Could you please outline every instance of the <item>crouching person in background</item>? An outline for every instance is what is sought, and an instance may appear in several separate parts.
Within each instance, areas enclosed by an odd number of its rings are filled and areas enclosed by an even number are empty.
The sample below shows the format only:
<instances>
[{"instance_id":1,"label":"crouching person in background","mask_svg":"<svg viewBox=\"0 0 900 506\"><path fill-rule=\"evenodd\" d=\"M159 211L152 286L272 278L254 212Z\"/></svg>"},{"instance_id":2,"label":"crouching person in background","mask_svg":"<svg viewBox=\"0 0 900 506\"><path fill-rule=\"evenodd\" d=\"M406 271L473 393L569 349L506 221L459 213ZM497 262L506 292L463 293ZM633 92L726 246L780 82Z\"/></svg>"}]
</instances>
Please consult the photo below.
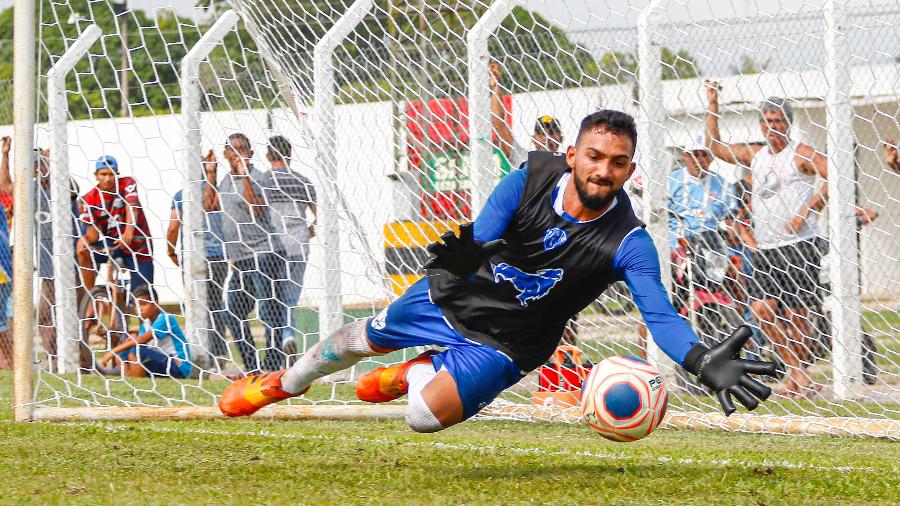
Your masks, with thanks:
<instances>
[{"instance_id":1,"label":"crouching person in background","mask_svg":"<svg viewBox=\"0 0 900 506\"><path fill-rule=\"evenodd\" d=\"M117 362L121 364L123 375L136 377L155 376L167 376L178 379L189 378L192 370L188 344L175 316L164 312L156 303L157 298L154 290L146 284L135 289L134 294L138 313L143 321L137 335L132 335L101 358L100 363L101 367L108 368L115 366ZM149 344L155 338L155 346Z\"/></svg>"}]
</instances>

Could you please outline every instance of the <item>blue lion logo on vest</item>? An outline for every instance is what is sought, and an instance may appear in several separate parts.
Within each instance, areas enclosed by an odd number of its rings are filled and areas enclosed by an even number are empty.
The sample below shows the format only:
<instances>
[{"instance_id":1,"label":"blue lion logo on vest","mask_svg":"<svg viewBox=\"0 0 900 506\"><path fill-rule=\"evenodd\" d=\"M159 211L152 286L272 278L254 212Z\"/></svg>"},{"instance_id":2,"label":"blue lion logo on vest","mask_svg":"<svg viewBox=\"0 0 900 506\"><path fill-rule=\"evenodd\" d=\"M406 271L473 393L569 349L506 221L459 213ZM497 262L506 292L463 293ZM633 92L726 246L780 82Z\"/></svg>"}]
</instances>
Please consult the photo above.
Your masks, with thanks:
<instances>
[{"instance_id":1,"label":"blue lion logo on vest","mask_svg":"<svg viewBox=\"0 0 900 506\"><path fill-rule=\"evenodd\" d=\"M519 293L517 297L522 306L527 306L529 301L543 298L563 278L564 269L542 269L535 274L524 272L517 268L506 263L501 263L492 267L495 282L510 281Z\"/></svg>"},{"instance_id":2,"label":"blue lion logo on vest","mask_svg":"<svg viewBox=\"0 0 900 506\"><path fill-rule=\"evenodd\" d=\"M557 227L553 227L546 231L543 241L545 251L549 251L563 245L567 240L567 235L565 231Z\"/></svg>"}]
</instances>

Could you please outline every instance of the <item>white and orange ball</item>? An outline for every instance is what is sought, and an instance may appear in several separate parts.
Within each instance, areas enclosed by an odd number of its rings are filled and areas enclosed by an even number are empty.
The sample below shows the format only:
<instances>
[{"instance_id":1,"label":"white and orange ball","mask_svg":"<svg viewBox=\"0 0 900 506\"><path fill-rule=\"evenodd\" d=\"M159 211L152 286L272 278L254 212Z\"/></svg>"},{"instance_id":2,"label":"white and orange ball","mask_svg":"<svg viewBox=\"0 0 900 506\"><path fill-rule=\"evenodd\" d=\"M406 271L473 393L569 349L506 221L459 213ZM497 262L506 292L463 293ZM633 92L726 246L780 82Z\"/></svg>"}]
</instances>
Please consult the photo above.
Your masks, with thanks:
<instances>
[{"instance_id":1,"label":"white and orange ball","mask_svg":"<svg viewBox=\"0 0 900 506\"><path fill-rule=\"evenodd\" d=\"M631 356L614 356L604 360L594 366L582 386L581 406L583 419L588 426L607 439L622 442L639 440L650 434L661 422L665 415L668 398L666 382L663 376L647 362L639 358Z\"/></svg>"}]
</instances>

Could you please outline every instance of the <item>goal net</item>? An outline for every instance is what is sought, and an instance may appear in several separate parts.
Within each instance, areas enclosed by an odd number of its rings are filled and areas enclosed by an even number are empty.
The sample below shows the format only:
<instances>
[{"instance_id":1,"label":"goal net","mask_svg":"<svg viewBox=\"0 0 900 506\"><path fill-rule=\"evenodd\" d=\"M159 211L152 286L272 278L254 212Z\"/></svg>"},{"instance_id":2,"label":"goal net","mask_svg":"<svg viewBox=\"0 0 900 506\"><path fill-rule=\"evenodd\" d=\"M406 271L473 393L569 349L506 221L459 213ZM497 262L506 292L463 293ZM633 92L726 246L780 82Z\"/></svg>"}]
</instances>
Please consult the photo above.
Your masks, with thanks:
<instances>
[{"instance_id":1,"label":"goal net","mask_svg":"<svg viewBox=\"0 0 900 506\"><path fill-rule=\"evenodd\" d=\"M37 147L44 148L36 185L34 418L211 416L228 380L249 370L280 368L347 321L374 316L422 275L427 243L473 219L496 183L537 147L562 150L574 143L581 118L603 108L631 113L639 124L638 169L625 187L653 238L674 304L705 342L717 342L744 321L755 329L744 355L777 362L776 394L752 413L721 417L718 403L655 346L624 284L619 283L570 321L557 354L486 408L480 416L516 420L578 422L577 409L569 407L584 367L613 355L646 356L669 380L668 426L773 432L900 437L900 162L895 162L900 74L900 10L894 2L742 3L655 1L641 11L616 1L247 0L213 1L209 7L129 10L108 0L40 1ZM279 416L397 416L403 403L372 412L354 397L353 384L366 370L410 359L423 350L408 349L369 359L317 383L308 394L264 413ZM145 350L113 351L125 337L155 324L157 332ZM156 293L137 296L162 309L143 315L130 294L147 281ZM249 170L255 198L232 173ZM717 89L717 110L709 104L710 88ZM814 204L827 187L827 205Z\"/></svg>"}]
</instances>

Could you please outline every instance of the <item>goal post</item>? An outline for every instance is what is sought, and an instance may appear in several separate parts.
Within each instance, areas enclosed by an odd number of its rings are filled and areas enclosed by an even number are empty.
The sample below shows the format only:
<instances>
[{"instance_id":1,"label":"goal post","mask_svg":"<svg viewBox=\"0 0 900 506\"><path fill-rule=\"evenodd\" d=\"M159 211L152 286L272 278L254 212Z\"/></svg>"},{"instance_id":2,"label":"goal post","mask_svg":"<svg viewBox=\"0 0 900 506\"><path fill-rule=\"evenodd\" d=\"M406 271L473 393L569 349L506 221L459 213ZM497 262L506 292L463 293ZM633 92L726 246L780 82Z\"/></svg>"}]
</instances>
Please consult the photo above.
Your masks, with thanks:
<instances>
[{"instance_id":1,"label":"goal post","mask_svg":"<svg viewBox=\"0 0 900 506\"><path fill-rule=\"evenodd\" d=\"M14 157L16 179L14 193L15 204L26 211L16 219L16 226L28 235L16 251L13 268L16 281L13 288L14 306L23 315L13 324L14 364L13 407L15 421L28 421L33 415L34 376L32 366L33 296L32 285L30 281L33 268L31 252L32 239L30 235L32 224L29 211L32 184L30 175L35 122L36 78L34 59L36 49L34 1L16 0L14 16L14 59L13 134L22 141L16 144Z\"/></svg>"},{"instance_id":2,"label":"goal post","mask_svg":"<svg viewBox=\"0 0 900 506\"><path fill-rule=\"evenodd\" d=\"M832 379L835 396L843 400L850 400L860 395L862 382L862 344L859 338L861 331L859 292L859 270L845 267L859 265L860 260L855 211L858 207L854 158L854 137L846 133L853 130L854 112L851 103L851 81L849 71L851 56L848 42L847 3L840 0L826 0L824 10L827 36L825 40L827 59L825 74L828 90L825 100L827 137L827 152L829 156L829 172L828 185L830 205L833 210L828 216L828 235L832 248L830 252L832 259L829 274L834 301L832 324L834 370Z\"/></svg>"},{"instance_id":3,"label":"goal post","mask_svg":"<svg viewBox=\"0 0 900 506\"><path fill-rule=\"evenodd\" d=\"M203 184L206 178L203 172L201 135L200 113L202 102L202 92L199 81L200 65L238 23L238 15L232 10L227 10L220 16L187 53L181 63L181 119L183 132L182 161L181 169L184 189L183 234L184 245L183 252L185 295L184 299L185 333L190 344L208 350L211 346L202 329L210 328L210 308L203 303L207 298L207 284L203 282L207 274L204 234ZM204 354L195 354L192 358L202 364L208 363Z\"/></svg>"},{"instance_id":4,"label":"goal post","mask_svg":"<svg viewBox=\"0 0 900 506\"><path fill-rule=\"evenodd\" d=\"M664 245L669 241L666 215L667 193L667 168L672 166L671 155L665 141L665 130L666 114L663 93L661 56L658 29L667 6L671 3L667 0L653 0L641 13L637 21L638 49L638 102L641 113L637 115L638 137L641 141L637 146L636 159L647 181L642 194L643 214L640 218L645 222L652 237ZM652 363L658 366L665 377L671 382L675 378L672 362L653 341L649 340L647 346L647 354ZM660 273L663 284L670 291L672 286L670 270L663 268ZM662 267L669 263L668 248L658 248L659 262Z\"/></svg>"},{"instance_id":5,"label":"goal post","mask_svg":"<svg viewBox=\"0 0 900 506\"><path fill-rule=\"evenodd\" d=\"M52 233L54 237L65 237L71 234L68 226L71 221L71 208L68 204L69 196L68 121L69 111L66 93L66 77L78 61L86 55L91 45L95 43L103 32L96 24L90 24L84 30L47 73L47 113L50 132L49 147L52 171L51 197L54 204L52 208ZM79 342L71 337L79 334L76 294L76 269L72 242L67 240L53 241L53 257L71 260L58 262L53 273L56 298L55 316L57 361L57 371L61 374L75 373L79 367Z\"/></svg>"},{"instance_id":6,"label":"goal post","mask_svg":"<svg viewBox=\"0 0 900 506\"><path fill-rule=\"evenodd\" d=\"M110 2L98 1L88 13L75 2L40 3L37 10L38 79L28 85L31 105L17 93L16 112L31 108L33 140L16 124L16 378L34 389L17 389L17 419L53 420L217 418L216 403L229 378L253 369L281 367L348 321L375 316L422 275L429 242L475 217L492 189L533 146L543 117L553 117L565 147L575 142L581 118L604 107L632 113L638 126L635 176L624 187L657 247L662 277L678 309L705 342L718 341L742 320L755 328L746 356L777 361L780 377L770 385L783 391L752 412L723 417L717 402L656 347L629 295L619 283L579 314L566 332L589 362L615 355L645 355L666 375L670 396L667 426L792 434L822 434L900 438L900 229L900 168L889 167L890 140L900 138L897 91L900 8L885 3L852 10L839 0L797 11L775 2L757 14L715 2L683 3L654 0L640 12L620 13L608 2L566 0L566 10L551 0L445 2L394 0L339 0L327 2L230 0L204 13L177 9L117 13ZM95 160L104 155L117 157L119 176L135 179L161 311L174 315L190 348L184 379L167 373L143 378L99 363L128 331L137 332L142 323L127 293L146 263L94 263L98 286L112 286L110 297L92 295L75 269L70 177L83 197L95 184ZM815 156L751 168L712 159L708 172L724 189L708 193L702 203L680 201L692 150L705 141L708 110L704 79L718 81L721 140L767 154L769 134L759 121L774 96L792 106L789 141L814 148ZM263 418L398 418L405 405L367 406L356 400L352 384L371 368L411 359L420 349L364 359L350 370L314 385L307 395L259 412ZM782 289L796 284L799 295L760 288L758 254L747 241L783 234L788 220L805 209L765 209L787 187L806 199L827 187L828 204L803 216L816 250L786 258L776 267L811 279L778 278ZM480 416L491 419L576 423L578 411L534 394L549 388L540 368L500 395ZM262 202L260 214L234 215L233 159L224 146L235 133L250 141L244 169L255 173ZM49 147L50 185L29 189L30 157L33 147ZM707 210L718 219L689 256L678 240ZM287 162L302 184L286 185L273 170L279 160L269 139L280 136L291 145ZM47 279L39 253L26 260L18 245L52 239L53 274ZM208 202L201 158L211 150L217 160L215 204ZM774 303L777 324L767 325L750 305L763 297ZM707 287L693 277L709 266L721 266L721 278ZM51 239L40 217L45 204L52 210ZM35 221L21 213L36 194ZM152 374L151 366L125 354L124 360ZM828 180L808 168L825 160ZM792 240L762 244L762 250L796 243ZM803 167L795 174L774 174L793 164Z\"/></svg>"}]
</instances>

